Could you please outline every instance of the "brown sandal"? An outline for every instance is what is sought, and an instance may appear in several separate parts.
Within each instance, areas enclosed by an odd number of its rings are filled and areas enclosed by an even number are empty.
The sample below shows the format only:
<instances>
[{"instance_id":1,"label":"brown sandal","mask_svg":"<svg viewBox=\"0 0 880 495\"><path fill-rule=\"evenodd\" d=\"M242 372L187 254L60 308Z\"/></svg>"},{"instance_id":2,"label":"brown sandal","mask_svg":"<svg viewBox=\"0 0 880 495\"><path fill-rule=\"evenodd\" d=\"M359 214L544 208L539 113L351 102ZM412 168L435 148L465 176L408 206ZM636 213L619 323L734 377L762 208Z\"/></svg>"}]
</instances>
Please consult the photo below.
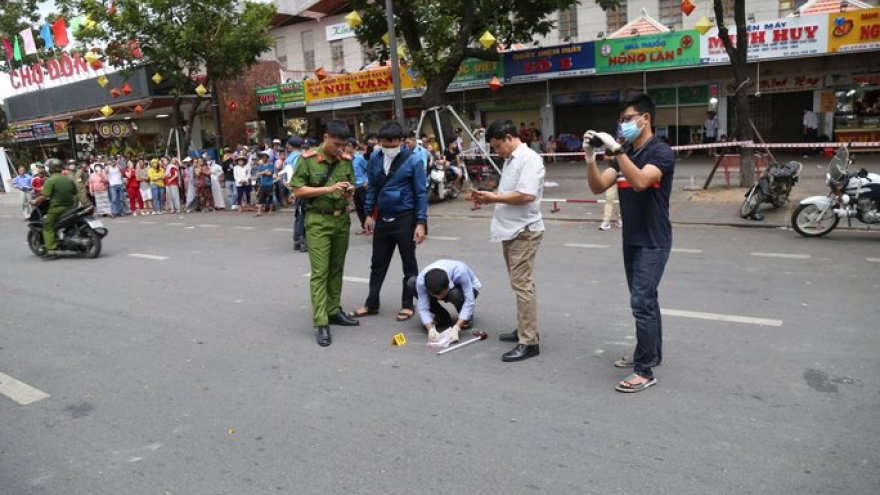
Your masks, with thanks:
<instances>
[{"instance_id":1,"label":"brown sandal","mask_svg":"<svg viewBox=\"0 0 880 495\"><path fill-rule=\"evenodd\" d=\"M409 320L413 317L415 313L413 309L402 308L398 313L396 317L396 321L400 322L404 322ZM406 312L409 311L409 313Z\"/></svg>"}]
</instances>

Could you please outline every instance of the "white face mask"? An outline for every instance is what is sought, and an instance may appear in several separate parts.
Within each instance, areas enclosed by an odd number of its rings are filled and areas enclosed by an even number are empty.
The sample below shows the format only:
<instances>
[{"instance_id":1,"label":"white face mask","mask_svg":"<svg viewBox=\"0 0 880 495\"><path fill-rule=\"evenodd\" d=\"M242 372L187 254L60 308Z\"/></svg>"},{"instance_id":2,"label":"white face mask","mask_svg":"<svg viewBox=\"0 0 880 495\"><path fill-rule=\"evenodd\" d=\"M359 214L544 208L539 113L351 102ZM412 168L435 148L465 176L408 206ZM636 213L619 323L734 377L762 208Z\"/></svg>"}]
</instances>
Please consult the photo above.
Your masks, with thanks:
<instances>
[{"instance_id":1,"label":"white face mask","mask_svg":"<svg viewBox=\"0 0 880 495\"><path fill-rule=\"evenodd\" d=\"M384 156L385 156L392 159L396 158L400 153L401 152L401 148L402 147L399 146L395 147L382 147L383 152Z\"/></svg>"}]
</instances>

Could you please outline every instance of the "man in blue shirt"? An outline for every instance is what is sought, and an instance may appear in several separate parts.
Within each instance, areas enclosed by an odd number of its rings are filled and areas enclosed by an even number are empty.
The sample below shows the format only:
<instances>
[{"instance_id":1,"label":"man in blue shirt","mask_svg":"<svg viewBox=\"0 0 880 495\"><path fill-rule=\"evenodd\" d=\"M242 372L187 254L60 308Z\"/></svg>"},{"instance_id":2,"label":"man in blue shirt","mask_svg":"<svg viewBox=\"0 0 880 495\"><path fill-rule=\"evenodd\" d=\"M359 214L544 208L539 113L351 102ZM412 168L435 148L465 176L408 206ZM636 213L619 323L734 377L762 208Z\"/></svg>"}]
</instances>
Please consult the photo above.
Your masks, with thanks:
<instances>
[{"instance_id":1,"label":"man in blue shirt","mask_svg":"<svg viewBox=\"0 0 880 495\"><path fill-rule=\"evenodd\" d=\"M32 178L25 167L18 167L18 175L13 179L12 184L14 188L22 192L23 198L22 208L24 217L29 218L31 211L31 203L30 205L32 189Z\"/></svg>"},{"instance_id":2,"label":"man in blue shirt","mask_svg":"<svg viewBox=\"0 0 880 495\"><path fill-rule=\"evenodd\" d=\"M274 181L275 167L269 160L271 154L267 151L261 151L259 154L259 164L257 168L257 174L259 181L259 191L258 195L259 207L257 217L261 216L266 212L270 212L273 199L274 187Z\"/></svg>"},{"instance_id":3,"label":"man in blue shirt","mask_svg":"<svg viewBox=\"0 0 880 495\"><path fill-rule=\"evenodd\" d=\"M662 362L662 323L657 290L670 254L672 242L672 228L669 218L669 203L674 171L674 155L670 147L655 137L652 131L655 121L656 111L654 101L647 94L637 94L622 104L618 125L618 140L604 132L587 131L584 137L584 149L586 153L588 182L593 193L598 194L617 184L623 227L623 261L629 290L632 313L636 321L636 347L632 356L621 357L614 365L621 368L633 367L633 373L619 382L615 390L628 393L639 392L657 383L651 370ZM604 146L607 152L617 156L611 167L599 172L596 164L595 147Z\"/></svg>"},{"instance_id":4,"label":"man in blue shirt","mask_svg":"<svg viewBox=\"0 0 880 495\"><path fill-rule=\"evenodd\" d=\"M470 328L473 324L475 300L479 295L481 284L471 268L461 261L445 259L441 259L425 267L417 277L411 278L407 281L417 295L418 303L418 312L422 323L432 339L436 339L437 326L443 329L451 327L453 340L457 340L460 330ZM451 303L457 310L457 320L453 320L449 312L441 305L440 301Z\"/></svg>"},{"instance_id":5,"label":"man in blue shirt","mask_svg":"<svg viewBox=\"0 0 880 495\"><path fill-rule=\"evenodd\" d=\"M355 184L354 203L361 227L360 236L366 233L364 226L366 215L364 208L368 183L367 176L367 159L360 148L358 141L354 138L350 138L345 149L347 153L353 156L353 165L355 176Z\"/></svg>"},{"instance_id":6,"label":"man in blue shirt","mask_svg":"<svg viewBox=\"0 0 880 495\"><path fill-rule=\"evenodd\" d=\"M407 321L414 315L413 302L414 294L405 281L419 273L415 252L416 245L424 241L427 230L427 193L425 172L420 159L411 152L402 152L403 130L399 123L389 122L382 126L378 135L380 150L373 153L368 162L367 174L368 188L365 201L366 216L364 226L365 231L373 234L373 247L369 288L369 294L363 306L354 311L351 315L359 317L378 313L380 305L380 291L396 247L400 253L404 273L401 306L396 321Z\"/></svg>"},{"instance_id":7,"label":"man in blue shirt","mask_svg":"<svg viewBox=\"0 0 880 495\"><path fill-rule=\"evenodd\" d=\"M415 133L411 133L407 135L405 142L405 148L410 151L419 158L420 163L421 163L427 175L428 155L427 150L423 147L420 139L417 140Z\"/></svg>"},{"instance_id":8,"label":"man in blue shirt","mask_svg":"<svg viewBox=\"0 0 880 495\"><path fill-rule=\"evenodd\" d=\"M304 218L306 201L297 197L294 206L294 211L295 217L293 240L294 238L294 250L306 253L308 250L305 238ZM284 183L287 185L294 175L297 162L302 153L303 139L297 136L291 136L286 143L288 153L285 160L284 171Z\"/></svg>"}]
</instances>

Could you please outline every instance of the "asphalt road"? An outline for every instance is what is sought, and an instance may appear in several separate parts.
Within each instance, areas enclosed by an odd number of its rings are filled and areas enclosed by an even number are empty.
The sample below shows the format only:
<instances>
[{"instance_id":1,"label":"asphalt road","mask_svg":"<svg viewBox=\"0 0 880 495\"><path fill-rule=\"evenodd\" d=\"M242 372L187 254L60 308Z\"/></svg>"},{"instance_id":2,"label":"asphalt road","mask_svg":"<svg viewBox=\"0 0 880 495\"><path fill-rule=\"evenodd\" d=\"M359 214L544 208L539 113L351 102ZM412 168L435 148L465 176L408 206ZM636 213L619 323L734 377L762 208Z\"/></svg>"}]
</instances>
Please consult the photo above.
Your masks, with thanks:
<instances>
[{"instance_id":1,"label":"asphalt road","mask_svg":"<svg viewBox=\"0 0 880 495\"><path fill-rule=\"evenodd\" d=\"M442 256L463 259L475 269L484 286L477 303L476 324L490 339L440 357L427 348L419 322L394 323L401 281L400 264L394 263L386 281L381 312L354 329L334 327L332 347L319 349L314 340L308 297L308 256L291 252L291 214L259 219L231 213L110 220L103 256L95 260L66 259L45 264L29 253L15 207L0 207L0 292L0 372L50 396L24 406L0 393L0 491L1 495L308 494L602 494L631 492L646 494L875 494L880 483L880 375L878 319L880 303L880 236L870 232L835 232L823 239L804 239L789 231L714 227L676 227L674 251L659 294L665 315L665 358L655 387L635 395L618 394L612 387L625 373L610 364L632 348L634 333L621 261L619 231L598 232L595 223L551 222L536 262L542 355L522 363L503 363L499 356L513 346L496 338L515 327L515 309L498 244L489 243L486 219L433 218L428 242L417 249L421 267ZM350 309L366 297L371 241L352 235L342 301ZM395 332L405 332L409 343L401 348L389 345Z\"/></svg>"}]
</instances>

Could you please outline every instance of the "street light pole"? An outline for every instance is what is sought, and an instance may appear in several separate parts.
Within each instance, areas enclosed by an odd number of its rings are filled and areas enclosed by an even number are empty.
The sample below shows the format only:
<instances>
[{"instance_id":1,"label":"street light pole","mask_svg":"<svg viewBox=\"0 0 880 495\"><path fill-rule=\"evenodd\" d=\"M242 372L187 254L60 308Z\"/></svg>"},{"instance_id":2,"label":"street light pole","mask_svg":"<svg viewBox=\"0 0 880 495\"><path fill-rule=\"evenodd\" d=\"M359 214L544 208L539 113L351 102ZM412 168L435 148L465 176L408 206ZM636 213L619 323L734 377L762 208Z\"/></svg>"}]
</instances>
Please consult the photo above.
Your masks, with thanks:
<instances>
[{"instance_id":1,"label":"street light pole","mask_svg":"<svg viewBox=\"0 0 880 495\"><path fill-rule=\"evenodd\" d=\"M397 41L395 27L393 5L393 0L385 0L387 29L389 34L389 41L390 57L392 65L391 69L394 92L394 112L395 120L402 126L404 126L404 117L400 73L400 66L397 47Z\"/></svg>"}]
</instances>

